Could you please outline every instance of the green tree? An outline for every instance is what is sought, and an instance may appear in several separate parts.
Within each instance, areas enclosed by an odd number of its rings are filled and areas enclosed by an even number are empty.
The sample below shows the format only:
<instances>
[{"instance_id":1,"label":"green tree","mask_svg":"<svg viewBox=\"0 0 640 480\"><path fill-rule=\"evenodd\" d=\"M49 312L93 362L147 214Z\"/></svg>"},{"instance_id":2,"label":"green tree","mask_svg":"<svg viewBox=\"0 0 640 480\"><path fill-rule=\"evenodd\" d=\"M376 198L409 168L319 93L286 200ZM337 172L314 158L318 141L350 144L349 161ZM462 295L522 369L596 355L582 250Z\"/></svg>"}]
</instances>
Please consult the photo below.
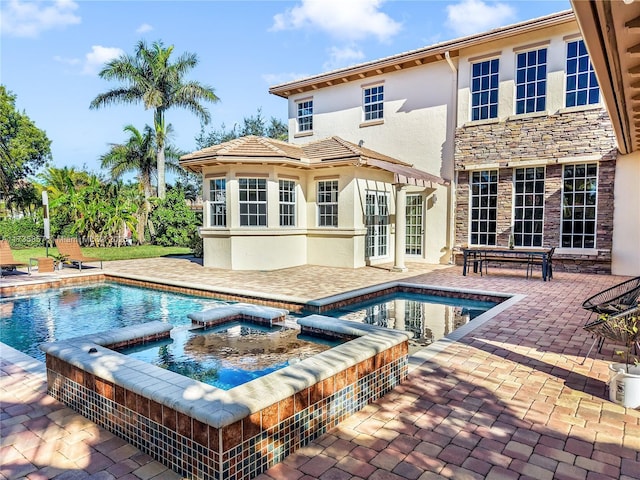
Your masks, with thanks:
<instances>
[{"instance_id":1,"label":"green tree","mask_svg":"<svg viewBox=\"0 0 640 480\"><path fill-rule=\"evenodd\" d=\"M7 199L10 205L20 182L28 176L33 174L51 158L50 141L47 137L45 132L37 128L25 113L18 112L15 107L16 96L6 90L5 86L0 85L0 191Z\"/></svg>"},{"instance_id":2,"label":"green tree","mask_svg":"<svg viewBox=\"0 0 640 480\"><path fill-rule=\"evenodd\" d=\"M195 81L188 81L184 79L188 72L197 66L198 60L195 54L185 53L172 62L170 57L174 50L173 46L165 47L161 41L154 42L150 47L143 41L138 41L133 56L125 54L107 63L99 74L102 79L115 80L123 83L123 85L99 95L91 102L90 108L94 109L108 105L121 103L130 104L142 102L146 109L152 109L154 113L154 126L156 135L158 190L158 196L163 199L166 193L165 170L165 143L166 133L165 114L167 110L176 107L185 108L200 117L202 122L208 123L210 119L209 111L202 105L203 101L215 102L219 100L212 88Z\"/></svg>"},{"instance_id":3,"label":"green tree","mask_svg":"<svg viewBox=\"0 0 640 480\"><path fill-rule=\"evenodd\" d=\"M261 108L258 108L256 116L244 117L242 127L235 123L231 130L227 130L226 125L222 124L220 129L215 129L205 132L205 125L201 123L201 129L199 135L195 138L196 142L197 148L202 149L213 145L217 145L243 136L253 135L260 136L286 141L288 138L288 127L281 121L272 116L268 123L262 115Z\"/></svg>"}]
</instances>

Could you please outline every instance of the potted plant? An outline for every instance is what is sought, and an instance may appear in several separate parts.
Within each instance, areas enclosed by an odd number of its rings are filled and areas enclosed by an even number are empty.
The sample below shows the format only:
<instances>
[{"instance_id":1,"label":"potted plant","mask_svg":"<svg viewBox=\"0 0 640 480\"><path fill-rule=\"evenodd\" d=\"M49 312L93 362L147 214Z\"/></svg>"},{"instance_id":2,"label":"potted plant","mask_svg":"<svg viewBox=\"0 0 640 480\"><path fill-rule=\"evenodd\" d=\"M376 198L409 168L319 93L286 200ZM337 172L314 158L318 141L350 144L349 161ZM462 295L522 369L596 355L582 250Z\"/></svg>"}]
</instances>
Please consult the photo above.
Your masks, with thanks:
<instances>
[{"instance_id":1,"label":"potted plant","mask_svg":"<svg viewBox=\"0 0 640 480\"><path fill-rule=\"evenodd\" d=\"M64 262L66 262L68 258L68 255L60 254L52 254L51 256L54 260L54 268L58 270L62 270Z\"/></svg>"},{"instance_id":2,"label":"potted plant","mask_svg":"<svg viewBox=\"0 0 640 480\"><path fill-rule=\"evenodd\" d=\"M609 392L610 400L621 404L626 407L640 408L640 362L631 351L640 343L640 305L624 311L616 314L603 315L597 320L584 327L587 330L624 347L614 352L623 359L623 363L612 363L609 367L610 376L609 381Z\"/></svg>"}]
</instances>

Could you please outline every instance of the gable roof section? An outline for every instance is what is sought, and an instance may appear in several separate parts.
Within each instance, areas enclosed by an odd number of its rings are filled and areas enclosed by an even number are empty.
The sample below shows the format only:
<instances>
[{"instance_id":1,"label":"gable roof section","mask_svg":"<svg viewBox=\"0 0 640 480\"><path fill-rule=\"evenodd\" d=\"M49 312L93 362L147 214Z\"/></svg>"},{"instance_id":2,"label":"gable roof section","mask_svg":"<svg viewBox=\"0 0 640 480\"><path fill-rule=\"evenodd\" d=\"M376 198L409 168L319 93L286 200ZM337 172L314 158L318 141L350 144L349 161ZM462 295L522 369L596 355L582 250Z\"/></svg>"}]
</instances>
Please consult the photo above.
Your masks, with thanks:
<instances>
[{"instance_id":1,"label":"gable roof section","mask_svg":"<svg viewBox=\"0 0 640 480\"><path fill-rule=\"evenodd\" d=\"M444 60L446 56L457 57L461 49L553 26L576 21L571 9L561 12L494 29L489 31L452 40L413 50L365 63L312 76L273 86L269 88L269 93L285 98L295 95L345 83L369 79L384 74L435 62Z\"/></svg>"},{"instance_id":2,"label":"gable roof section","mask_svg":"<svg viewBox=\"0 0 640 480\"><path fill-rule=\"evenodd\" d=\"M268 164L283 165L311 169L342 165L363 166L385 170L394 174L394 183L428 186L435 184L449 184L444 179L412 167L412 165L381 153L347 141L335 136L301 145L296 145L273 139L255 136L245 136L182 156L179 163L182 167L194 172L201 172L204 166L230 164Z\"/></svg>"}]
</instances>

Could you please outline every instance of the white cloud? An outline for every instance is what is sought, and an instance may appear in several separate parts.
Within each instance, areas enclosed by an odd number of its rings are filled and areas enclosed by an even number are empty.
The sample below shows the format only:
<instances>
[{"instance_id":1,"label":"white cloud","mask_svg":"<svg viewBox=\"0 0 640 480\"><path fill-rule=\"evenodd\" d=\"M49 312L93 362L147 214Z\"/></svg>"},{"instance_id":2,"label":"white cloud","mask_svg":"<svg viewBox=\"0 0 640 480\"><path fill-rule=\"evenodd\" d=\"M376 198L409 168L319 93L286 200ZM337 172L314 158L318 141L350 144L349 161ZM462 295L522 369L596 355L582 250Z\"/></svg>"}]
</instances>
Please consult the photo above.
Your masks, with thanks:
<instances>
[{"instance_id":1,"label":"white cloud","mask_svg":"<svg viewBox=\"0 0 640 480\"><path fill-rule=\"evenodd\" d=\"M322 31L335 38L344 39L351 41L364 39L371 36L377 37L379 41L386 41L401 30L401 24L379 10L384 0L302 0L300 4L274 16L274 22L270 30L274 31L306 29L312 28Z\"/></svg>"},{"instance_id":2,"label":"white cloud","mask_svg":"<svg viewBox=\"0 0 640 480\"><path fill-rule=\"evenodd\" d=\"M349 46L341 48L335 46L330 48L329 52L330 56L329 60L322 65L325 70L332 70L356 63L358 63L363 60L365 56L363 52L355 47Z\"/></svg>"},{"instance_id":3,"label":"white cloud","mask_svg":"<svg viewBox=\"0 0 640 480\"><path fill-rule=\"evenodd\" d=\"M82 18L73 12L78 8L78 4L71 0L42 1L38 0L29 1L21 0L10 0L3 3L0 17L0 31L5 35L20 37L37 37L41 32L55 28L63 28L69 25L79 24Z\"/></svg>"},{"instance_id":4,"label":"white cloud","mask_svg":"<svg viewBox=\"0 0 640 480\"><path fill-rule=\"evenodd\" d=\"M267 74L262 74L261 77L267 84L271 86L280 84L285 83L310 76L306 73L302 73L286 72L287 73Z\"/></svg>"},{"instance_id":5,"label":"white cloud","mask_svg":"<svg viewBox=\"0 0 640 480\"><path fill-rule=\"evenodd\" d=\"M85 60L82 72L84 74L95 74L103 67L105 63L124 54L122 49L115 47L106 47L97 45L93 45L91 51L85 55Z\"/></svg>"},{"instance_id":6,"label":"white cloud","mask_svg":"<svg viewBox=\"0 0 640 480\"><path fill-rule=\"evenodd\" d=\"M142 23L136 30L136 33L145 33L153 30L153 26L150 25L146 23Z\"/></svg>"},{"instance_id":7,"label":"white cloud","mask_svg":"<svg viewBox=\"0 0 640 480\"><path fill-rule=\"evenodd\" d=\"M513 8L503 3L495 2L488 3L482 0L463 0L456 4L447 6L447 26L453 30L457 35L469 35L483 31L503 25L514 19L515 13Z\"/></svg>"}]
</instances>

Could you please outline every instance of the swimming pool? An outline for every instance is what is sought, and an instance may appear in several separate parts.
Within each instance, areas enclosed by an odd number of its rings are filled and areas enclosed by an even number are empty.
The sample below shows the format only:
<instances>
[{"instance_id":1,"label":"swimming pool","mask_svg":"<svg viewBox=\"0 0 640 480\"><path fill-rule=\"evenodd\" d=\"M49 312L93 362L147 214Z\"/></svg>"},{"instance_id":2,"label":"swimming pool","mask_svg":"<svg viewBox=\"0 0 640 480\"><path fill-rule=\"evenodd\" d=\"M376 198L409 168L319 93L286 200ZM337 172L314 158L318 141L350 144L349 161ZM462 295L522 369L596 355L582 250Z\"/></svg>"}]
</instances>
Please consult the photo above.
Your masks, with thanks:
<instances>
[{"instance_id":1,"label":"swimming pool","mask_svg":"<svg viewBox=\"0 0 640 480\"><path fill-rule=\"evenodd\" d=\"M157 320L179 327L188 327L192 324L186 315L232 302L109 282L50 290L36 294L0 299L0 341L37 359L44 360L44 354L39 348L40 344ZM494 306L496 302L481 300L457 298L454 292L447 296L433 295L398 291L394 293L375 297L363 302L352 303L324 312L328 316L413 332L414 336L410 343L412 351L424 347L448 334Z\"/></svg>"},{"instance_id":2,"label":"swimming pool","mask_svg":"<svg viewBox=\"0 0 640 480\"><path fill-rule=\"evenodd\" d=\"M343 342L338 340L331 340L301 335L299 329L280 325L270 327L241 321L233 321L210 328L188 328L183 326L173 327L170 339L156 341L118 350L121 353L213 386L227 390L273 372L326 350Z\"/></svg>"},{"instance_id":3,"label":"swimming pool","mask_svg":"<svg viewBox=\"0 0 640 480\"><path fill-rule=\"evenodd\" d=\"M187 314L216 306L227 302L175 293L111 283L101 283L51 290L37 294L13 297L0 300L0 341L39 360L44 360L44 354L38 347L43 343L67 339L81 335L105 331L157 320L177 326L184 326L192 324Z\"/></svg>"},{"instance_id":4,"label":"swimming pool","mask_svg":"<svg viewBox=\"0 0 640 480\"><path fill-rule=\"evenodd\" d=\"M409 292L396 292L362 302L347 305L324 312L323 315L379 326L413 332L413 337L409 342L411 352L424 347L444 337L494 307L498 303L493 301L427 295Z\"/></svg>"}]
</instances>

